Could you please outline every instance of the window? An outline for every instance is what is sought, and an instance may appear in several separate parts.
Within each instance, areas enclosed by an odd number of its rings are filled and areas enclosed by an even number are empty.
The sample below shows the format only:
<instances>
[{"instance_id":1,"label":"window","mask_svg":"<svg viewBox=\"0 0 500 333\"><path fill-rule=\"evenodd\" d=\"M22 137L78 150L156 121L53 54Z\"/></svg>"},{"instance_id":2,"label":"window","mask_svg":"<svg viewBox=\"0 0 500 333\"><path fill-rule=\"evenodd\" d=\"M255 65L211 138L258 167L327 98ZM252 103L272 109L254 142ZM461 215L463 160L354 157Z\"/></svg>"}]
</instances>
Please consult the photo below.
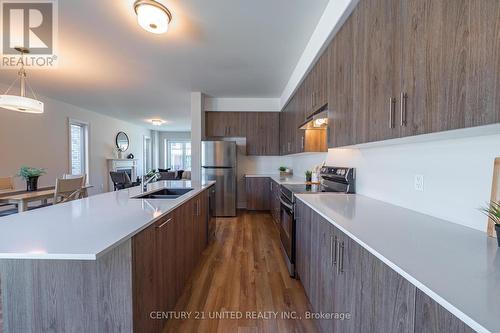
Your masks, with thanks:
<instances>
[{"instance_id":1,"label":"window","mask_svg":"<svg viewBox=\"0 0 500 333\"><path fill-rule=\"evenodd\" d=\"M191 142L186 140L178 140L174 141L166 141L165 148L166 151L165 154L167 157L166 168L170 168L173 170L191 170Z\"/></svg>"},{"instance_id":2,"label":"window","mask_svg":"<svg viewBox=\"0 0 500 333\"><path fill-rule=\"evenodd\" d=\"M87 182L88 180L88 124L86 123L70 119L69 122L70 148L70 173L73 175L86 175Z\"/></svg>"}]
</instances>

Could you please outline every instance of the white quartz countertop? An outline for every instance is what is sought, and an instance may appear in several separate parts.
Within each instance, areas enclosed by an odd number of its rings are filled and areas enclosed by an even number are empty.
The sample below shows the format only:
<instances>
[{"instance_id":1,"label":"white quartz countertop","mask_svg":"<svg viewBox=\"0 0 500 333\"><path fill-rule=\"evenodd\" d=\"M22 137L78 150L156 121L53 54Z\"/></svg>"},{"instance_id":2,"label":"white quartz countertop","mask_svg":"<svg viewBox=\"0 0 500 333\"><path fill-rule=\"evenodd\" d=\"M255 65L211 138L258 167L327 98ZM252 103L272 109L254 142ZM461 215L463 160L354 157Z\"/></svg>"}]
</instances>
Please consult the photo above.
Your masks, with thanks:
<instances>
[{"instance_id":1,"label":"white quartz countertop","mask_svg":"<svg viewBox=\"0 0 500 333\"><path fill-rule=\"evenodd\" d=\"M204 184L192 181L160 181L148 185L147 191L142 193L142 186L118 191L105 193L78 200L38 209L4 217L0 217L0 259L55 259L78 260L94 260L110 249L128 239L180 205L216 182L208 182ZM177 199L136 199L132 197L149 193L162 188L194 188Z\"/></svg>"},{"instance_id":2,"label":"white quartz countertop","mask_svg":"<svg viewBox=\"0 0 500 333\"><path fill-rule=\"evenodd\" d=\"M297 194L298 198L333 224L350 237L452 313L478 332L500 332L500 252L495 239L489 238L485 233L413 211L359 195L321 193L323 194Z\"/></svg>"},{"instance_id":3,"label":"white quartz countertop","mask_svg":"<svg viewBox=\"0 0 500 333\"><path fill-rule=\"evenodd\" d=\"M305 178L306 177L292 176L281 177L279 174L245 174L245 177L250 178L270 178L279 184L302 184L306 183Z\"/></svg>"}]
</instances>

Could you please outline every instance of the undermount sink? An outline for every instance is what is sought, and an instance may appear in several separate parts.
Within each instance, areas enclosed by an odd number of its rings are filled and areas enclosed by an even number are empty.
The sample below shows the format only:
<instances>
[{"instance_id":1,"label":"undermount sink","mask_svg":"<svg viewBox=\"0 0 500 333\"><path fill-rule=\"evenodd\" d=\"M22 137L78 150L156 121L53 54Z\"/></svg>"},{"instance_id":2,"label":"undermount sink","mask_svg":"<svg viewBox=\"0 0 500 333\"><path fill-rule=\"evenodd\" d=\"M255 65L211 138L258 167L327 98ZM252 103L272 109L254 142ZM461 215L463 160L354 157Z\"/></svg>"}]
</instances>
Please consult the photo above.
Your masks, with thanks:
<instances>
[{"instance_id":1,"label":"undermount sink","mask_svg":"<svg viewBox=\"0 0 500 333\"><path fill-rule=\"evenodd\" d=\"M134 198L141 199L175 199L193 190L192 188L165 188L167 189L162 189L146 194L134 197Z\"/></svg>"}]
</instances>

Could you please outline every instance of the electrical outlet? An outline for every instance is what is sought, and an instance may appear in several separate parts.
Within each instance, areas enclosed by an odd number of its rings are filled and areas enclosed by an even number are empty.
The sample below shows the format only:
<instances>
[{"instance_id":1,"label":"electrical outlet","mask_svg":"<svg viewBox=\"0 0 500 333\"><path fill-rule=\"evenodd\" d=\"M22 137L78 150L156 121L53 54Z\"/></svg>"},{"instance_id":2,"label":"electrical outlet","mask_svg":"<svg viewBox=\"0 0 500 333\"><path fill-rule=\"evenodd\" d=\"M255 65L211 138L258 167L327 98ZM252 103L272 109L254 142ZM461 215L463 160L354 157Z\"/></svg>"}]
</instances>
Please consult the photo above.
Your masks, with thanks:
<instances>
[{"instance_id":1,"label":"electrical outlet","mask_svg":"<svg viewBox=\"0 0 500 333\"><path fill-rule=\"evenodd\" d=\"M415 175L414 180L414 189L417 191L424 191L424 176L422 175Z\"/></svg>"}]
</instances>

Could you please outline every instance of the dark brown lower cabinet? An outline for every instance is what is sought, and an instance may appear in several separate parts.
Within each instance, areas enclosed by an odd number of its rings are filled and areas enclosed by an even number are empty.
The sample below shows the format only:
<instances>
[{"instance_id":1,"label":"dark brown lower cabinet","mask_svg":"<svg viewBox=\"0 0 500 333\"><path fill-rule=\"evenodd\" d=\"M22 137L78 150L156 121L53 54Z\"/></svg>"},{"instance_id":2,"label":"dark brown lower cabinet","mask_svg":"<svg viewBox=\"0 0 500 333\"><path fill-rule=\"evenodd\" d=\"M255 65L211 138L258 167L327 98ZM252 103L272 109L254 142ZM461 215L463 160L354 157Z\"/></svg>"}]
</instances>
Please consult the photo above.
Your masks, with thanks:
<instances>
[{"instance_id":1,"label":"dark brown lower cabinet","mask_svg":"<svg viewBox=\"0 0 500 333\"><path fill-rule=\"evenodd\" d=\"M198 261L207 244L208 212L208 194L209 188L196 196L136 235L132 239L132 253L133 315L134 332L161 332L165 324L165 320L151 319L150 314L157 311L172 311Z\"/></svg>"},{"instance_id":2,"label":"dark brown lower cabinet","mask_svg":"<svg viewBox=\"0 0 500 333\"><path fill-rule=\"evenodd\" d=\"M420 290L417 290L416 297L415 332L424 333L452 332L457 333L465 333L476 332L468 326Z\"/></svg>"},{"instance_id":3,"label":"dark brown lower cabinet","mask_svg":"<svg viewBox=\"0 0 500 333\"><path fill-rule=\"evenodd\" d=\"M270 202L271 208L271 214L275 222L279 224L280 220L280 184L279 184L275 181L271 179L270 180L270 188L271 204Z\"/></svg>"},{"instance_id":4,"label":"dark brown lower cabinet","mask_svg":"<svg viewBox=\"0 0 500 333\"><path fill-rule=\"evenodd\" d=\"M270 210L270 177L246 177L246 194L247 210Z\"/></svg>"},{"instance_id":5,"label":"dark brown lower cabinet","mask_svg":"<svg viewBox=\"0 0 500 333\"><path fill-rule=\"evenodd\" d=\"M296 269L314 312L333 314L336 319L318 319L318 325L323 332L414 332L415 314L415 300L416 288L405 279L313 210L299 200L296 206L297 217L296 252Z\"/></svg>"}]
</instances>

